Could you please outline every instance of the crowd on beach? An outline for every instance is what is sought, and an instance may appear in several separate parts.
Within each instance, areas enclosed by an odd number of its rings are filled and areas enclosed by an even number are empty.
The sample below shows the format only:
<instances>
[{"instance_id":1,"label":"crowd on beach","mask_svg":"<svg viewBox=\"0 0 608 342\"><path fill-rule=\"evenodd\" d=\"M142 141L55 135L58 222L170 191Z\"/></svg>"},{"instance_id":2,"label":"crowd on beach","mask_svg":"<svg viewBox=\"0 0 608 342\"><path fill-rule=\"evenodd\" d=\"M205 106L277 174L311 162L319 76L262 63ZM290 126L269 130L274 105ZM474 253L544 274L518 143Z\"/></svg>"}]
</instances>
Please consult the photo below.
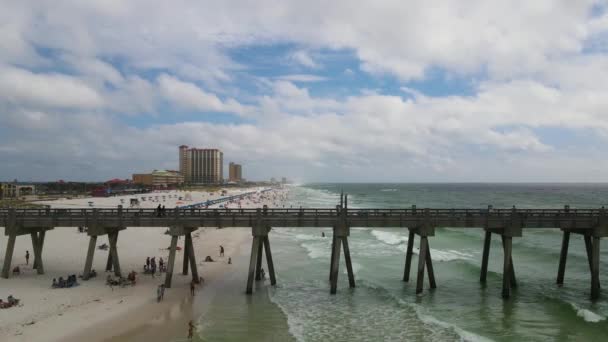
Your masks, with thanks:
<instances>
[{"instance_id":1,"label":"crowd on beach","mask_svg":"<svg viewBox=\"0 0 608 342\"><path fill-rule=\"evenodd\" d=\"M83 286L84 280L96 278L97 272L93 269L86 278L73 272L74 268L82 268L80 258L85 252L66 249L64 254L54 252L45 253L45 257L50 258L50 263L62 267L53 267L47 271L50 275L34 277L42 281L29 281L24 288L12 293L8 300L0 300L0 309L19 307L17 316L13 315L0 319L0 340L5 336L23 333L23 321L34 319L42 312L53 312L55 306L68 300L75 300L90 303L91 298L104 298L110 296L118 298L137 297L137 301L129 301L129 303L145 303L144 297L150 298L154 290L157 301L163 301L166 290L165 285L150 279L138 279L138 272L132 271L122 277L117 277L110 273L106 273L105 278ZM148 243L139 257L133 252L121 254L121 261L124 266L135 269L143 274L151 275L153 279L167 270L166 249L162 238L155 236L162 234L163 230L149 229L143 235ZM151 196L138 200L137 207L155 209L155 215L168 216L165 207L173 208L189 202L204 203L212 198L210 193L175 193L167 192L165 198L165 193ZM227 201L208 206L214 208L254 208L266 205L270 207L280 207L280 203L286 199L285 191L264 191L257 189L245 196L235 197ZM69 208L87 205L98 207L114 207L120 203L129 202L131 195L123 198L112 198L68 199L49 202L51 206L58 208L65 207ZM223 239L224 233L218 235L214 233L215 246L219 246L219 259L215 253L204 261L232 264L234 260L229 256L235 243ZM14 275L18 276L24 273L29 277L36 264L33 253L21 248L20 253L23 261L14 265ZM113 294L116 287L140 285L145 292L121 291L113 295L103 291L104 284L111 287ZM50 300L44 305L33 308L29 305L25 306L12 295L31 301L46 296ZM122 243L130 246L141 237L139 230L136 236L131 229L123 235ZM73 230L62 229L56 234L62 236L61 241L82 241L83 237L71 237ZM197 288L204 280L200 276L198 281L190 281L190 295L194 296ZM95 248L104 251L109 251L109 244L104 242ZM28 328L24 336L38 333L38 329ZM71 318L75 305L63 315ZM54 291L50 298L44 290L45 286ZM205 233L205 229L193 234L194 239ZM152 255L140 263L136 260L147 254ZM47 244L53 244L60 240L50 239L47 235ZM87 227L79 227L78 233L86 233ZM238 191L228 195L234 196L239 195ZM165 254L153 256L158 251ZM20 250L19 241L16 247ZM215 271L215 266L209 270ZM136 243L138 250L140 245Z\"/></svg>"}]
</instances>

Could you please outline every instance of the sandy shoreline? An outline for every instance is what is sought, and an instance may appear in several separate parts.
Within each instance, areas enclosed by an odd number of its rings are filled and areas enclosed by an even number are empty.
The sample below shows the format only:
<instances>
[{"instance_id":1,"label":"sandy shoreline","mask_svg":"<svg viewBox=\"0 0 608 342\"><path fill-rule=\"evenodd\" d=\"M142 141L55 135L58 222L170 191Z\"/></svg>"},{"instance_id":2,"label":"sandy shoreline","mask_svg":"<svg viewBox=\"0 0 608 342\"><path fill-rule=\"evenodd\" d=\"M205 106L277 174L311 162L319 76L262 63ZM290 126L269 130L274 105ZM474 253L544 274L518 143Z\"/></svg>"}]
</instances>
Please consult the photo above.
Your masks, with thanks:
<instances>
[{"instance_id":1,"label":"sandy shoreline","mask_svg":"<svg viewBox=\"0 0 608 342\"><path fill-rule=\"evenodd\" d=\"M47 233L43 255L46 275L39 275L31 268L32 256L29 265L25 265L25 250L32 252L30 236L18 236L12 266L20 265L23 274L7 279L0 279L0 299L11 294L22 300L22 306L0 310L0 340L21 341L99 341L106 340L121 341L120 336L141 327L157 324L159 320L189 317L188 313L191 309L189 289L190 277L181 275L182 252L177 253L172 288L167 290L164 302L156 303L156 287L164 281L164 277L139 274L137 286L111 289L105 283L105 264L108 251L96 250L93 268L97 270L98 277L85 282L80 280L80 286L67 289L51 289L52 278L82 273L88 238L86 234L77 232L75 228L57 228ZM199 271L207 284L219 278L228 265L227 260L251 235L250 229L226 229L204 228L193 233L193 240ZM140 273L147 256L168 259L169 236L164 234L166 228L128 228L119 234L118 249L121 266L124 273L134 270ZM121 197L128 203L129 196L120 197L70 200L49 202L52 206L63 207L86 206L89 200L95 201L95 207L119 205ZM269 194L262 198L255 196L241 202L242 207L274 206L278 200L278 195ZM176 198L166 198L163 203L160 196L168 194L159 194L159 202L169 208L175 207ZM193 202L204 201L208 194L192 194ZM225 246L226 256L219 259L219 244ZM6 236L2 235L0 239L0 248L6 247ZM204 258L208 255L215 259L214 263L203 263ZM107 242L107 236L98 237L97 245ZM205 295L204 284L197 289L197 295ZM146 206L155 207L157 202L143 202ZM183 247L184 238L178 241L178 246ZM2 249L0 263L5 259Z\"/></svg>"}]
</instances>

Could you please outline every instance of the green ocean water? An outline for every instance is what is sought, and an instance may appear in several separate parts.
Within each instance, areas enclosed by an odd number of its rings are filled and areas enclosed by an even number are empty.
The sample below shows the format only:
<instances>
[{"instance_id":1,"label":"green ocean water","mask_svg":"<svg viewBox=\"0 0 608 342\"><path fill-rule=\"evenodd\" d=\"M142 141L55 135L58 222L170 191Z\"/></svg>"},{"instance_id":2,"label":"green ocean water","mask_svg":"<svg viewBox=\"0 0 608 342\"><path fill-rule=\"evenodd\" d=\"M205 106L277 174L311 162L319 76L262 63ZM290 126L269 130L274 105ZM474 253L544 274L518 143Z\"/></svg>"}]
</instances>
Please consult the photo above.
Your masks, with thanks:
<instances>
[{"instance_id":1,"label":"green ocean water","mask_svg":"<svg viewBox=\"0 0 608 342\"><path fill-rule=\"evenodd\" d=\"M328 279L331 238L331 228L285 228L275 227L270 236L279 286L273 288L267 283L257 283L254 296L244 295L248 247L235 257L237 267L221 282L209 285L213 294L195 305L199 310L199 340L206 341L459 341L608 341L608 293L604 292L598 301L590 302L590 276L582 239L575 235L571 239L564 286L559 288L555 284L562 234L556 229L526 230L523 237L514 239L513 258L518 284L509 300L501 299L502 257L500 239L496 236L492 243L487 283L481 286L479 279L483 233L481 229L440 228L430 242L438 288L430 292L426 278L424 294L415 296L415 282L402 283L407 229L352 229L349 241L357 285L356 289L349 289L342 257L337 295L330 295ZM293 187L288 205L311 207L335 207L341 190L349 194L349 208L406 208L414 204L418 207L455 208L484 208L491 204L496 208L560 208L567 204L574 208L595 208L608 205L608 184L316 184ZM608 248L604 248L600 256L600 280L604 285L608 280ZM323 230L327 237L320 237ZM418 262L415 254L413 264Z\"/></svg>"}]
</instances>

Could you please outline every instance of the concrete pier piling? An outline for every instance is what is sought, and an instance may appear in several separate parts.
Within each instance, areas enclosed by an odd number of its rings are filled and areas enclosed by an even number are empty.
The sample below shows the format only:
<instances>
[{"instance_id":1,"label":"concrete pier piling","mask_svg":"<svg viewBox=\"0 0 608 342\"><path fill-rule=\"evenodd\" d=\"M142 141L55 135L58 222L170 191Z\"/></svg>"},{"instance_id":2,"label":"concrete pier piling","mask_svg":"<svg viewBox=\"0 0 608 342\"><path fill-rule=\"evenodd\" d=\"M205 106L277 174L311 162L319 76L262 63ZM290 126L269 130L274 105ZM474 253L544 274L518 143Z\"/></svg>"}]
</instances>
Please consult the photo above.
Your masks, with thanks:
<instances>
[{"instance_id":1,"label":"concrete pier piling","mask_svg":"<svg viewBox=\"0 0 608 342\"><path fill-rule=\"evenodd\" d=\"M252 294L254 278L258 281L262 280L261 273L263 258L264 251L266 255L267 267L269 276L272 286L276 285L276 276L272 256L269 237L268 236L271 228L265 220L268 214L266 206L263 210L257 209L252 228L252 243L248 276L246 290L246 294Z\"/></svg>"},{"instance_id":2,"label":"concrete pier piling","mask_svg":"<svg viewBox=\"0 0 608 342\"><path fill-rule=\"evenodd\" d=\"M172 284L173 273L175 269L175 265L178 240L180 236L184 236L182 275L188 275L189 270L192 276L192 280L196 283L200 283L192 237L192 232L198 228L196 227L187 227L179 225L175 225L170 227L167 234L171 237L169 251L169 256L165 266L167 266L164 283L166 288L170 288ZM180 223L177 221L173 221L173 223Z\"/></svg>"}]
</instances>

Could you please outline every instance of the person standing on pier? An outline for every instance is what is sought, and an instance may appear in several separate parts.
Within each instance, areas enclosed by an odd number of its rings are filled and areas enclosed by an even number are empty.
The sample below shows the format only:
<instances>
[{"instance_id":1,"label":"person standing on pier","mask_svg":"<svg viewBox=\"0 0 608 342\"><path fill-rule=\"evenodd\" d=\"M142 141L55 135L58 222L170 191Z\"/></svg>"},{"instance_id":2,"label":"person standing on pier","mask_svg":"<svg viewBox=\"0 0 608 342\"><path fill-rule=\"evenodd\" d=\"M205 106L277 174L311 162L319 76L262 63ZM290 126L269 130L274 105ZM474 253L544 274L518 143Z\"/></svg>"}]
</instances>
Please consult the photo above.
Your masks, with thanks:
<instances>
[{"instance_id":1,"label":"person standing on pier","mask_svg":"<svg viewBox=\"0 0 608 342\"><path fill-rule=\"evenodd\" d=\"M26 256L25 254L26 261L26 265L29 265L29 259L30 253L29 255L29 250L26 250Z\"/></svg>"}]
</instances>

